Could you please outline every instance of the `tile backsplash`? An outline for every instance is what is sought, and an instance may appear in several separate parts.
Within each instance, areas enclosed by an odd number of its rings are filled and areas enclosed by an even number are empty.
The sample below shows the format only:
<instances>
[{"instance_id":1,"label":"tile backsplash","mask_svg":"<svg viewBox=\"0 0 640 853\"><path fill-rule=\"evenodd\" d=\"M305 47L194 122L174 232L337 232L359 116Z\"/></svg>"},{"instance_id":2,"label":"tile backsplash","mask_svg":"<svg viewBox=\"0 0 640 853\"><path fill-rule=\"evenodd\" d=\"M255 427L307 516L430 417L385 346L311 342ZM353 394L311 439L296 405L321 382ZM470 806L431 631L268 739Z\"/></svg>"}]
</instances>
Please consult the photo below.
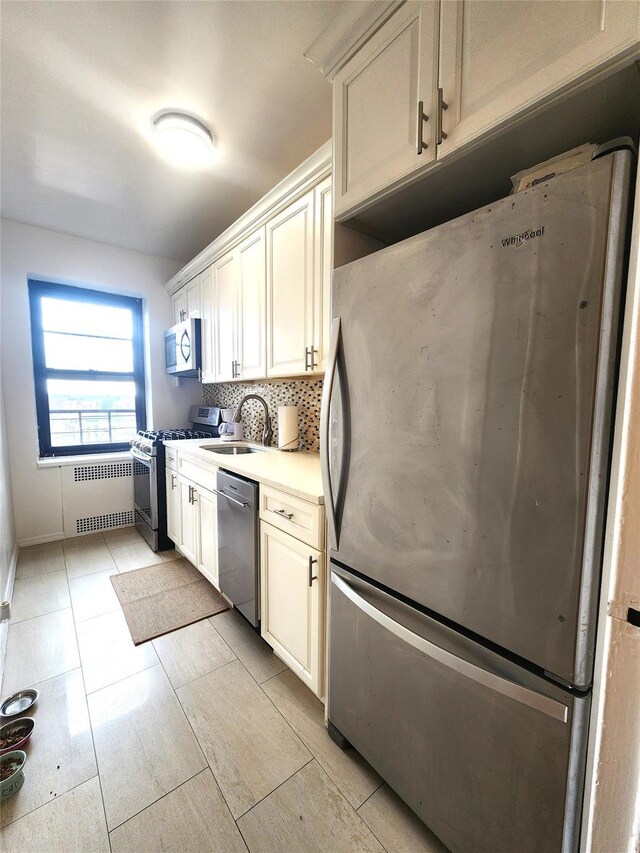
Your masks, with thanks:
<instances>
[{"instance_id":1,"label":"tile backsplash","mask_svg":"<svg viewBox=\"0 0 640 853\"><path fill-rule=\"evenodd\" d=\"M277 446L278 430L277 406L290 405L297 405L299 410L299 432L301 449L319 452L319 425L323 378L319 377L314 379L286 380L273 380L264 382L212 384L203 384L203 406L219 405L223 407L235 407L246 394L254 393L264 398L268 406L274 430L273 446ZM243 408L244 437L248 440L261 441L264 419L263 407L256 400L249 400Z\"/></svg>"}]
</instances>

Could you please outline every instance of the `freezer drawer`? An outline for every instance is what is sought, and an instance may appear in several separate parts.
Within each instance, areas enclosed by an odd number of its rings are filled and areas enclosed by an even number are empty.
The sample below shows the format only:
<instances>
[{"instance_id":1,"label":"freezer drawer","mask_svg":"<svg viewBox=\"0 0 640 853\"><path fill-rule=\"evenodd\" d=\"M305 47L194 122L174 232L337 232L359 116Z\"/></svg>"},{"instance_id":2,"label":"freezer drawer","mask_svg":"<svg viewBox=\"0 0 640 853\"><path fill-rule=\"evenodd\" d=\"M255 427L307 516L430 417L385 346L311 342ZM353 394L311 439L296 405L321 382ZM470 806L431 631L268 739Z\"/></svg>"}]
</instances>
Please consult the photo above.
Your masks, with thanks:
<instances>
[{"instance_id":1,"label":"freezer drawer","mask_svg":"<svg viewBox=\"0 0 640 853\"><path fill-rule=\"evenodd\" d=\"M475 643L363 581L333 566L330 607L329 719L454 853L568 853L576 848L589 698L578 698Z\"/></svg>"}]
</instances>

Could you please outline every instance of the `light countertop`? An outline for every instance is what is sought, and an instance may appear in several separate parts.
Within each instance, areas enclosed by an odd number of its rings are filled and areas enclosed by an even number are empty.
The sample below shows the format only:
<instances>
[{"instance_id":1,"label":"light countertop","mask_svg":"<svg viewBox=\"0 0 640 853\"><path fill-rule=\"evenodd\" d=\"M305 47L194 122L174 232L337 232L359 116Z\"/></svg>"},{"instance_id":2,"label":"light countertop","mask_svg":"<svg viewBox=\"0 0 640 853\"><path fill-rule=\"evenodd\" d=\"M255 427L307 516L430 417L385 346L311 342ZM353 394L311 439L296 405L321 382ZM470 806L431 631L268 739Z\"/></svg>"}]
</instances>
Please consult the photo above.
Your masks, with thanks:
<instances>
[{"instance_id":1,"label":"light countertop","mask_svg":"<svg viewBox=\"0 0 640 853\"><path fill-rule=\"evenodd\" d=\"M286 452L273 448L265 448L261 445L250 442L226 442L219 438L189 440L165 441L165 446L178 451L181 456L187 456L199 462L240 474L265 485L277 488L308 501L320 504L324 503L319 454L306 451ZM203 448L212 446L245 446L259 448L260 452L243 455L229 455L217 454Z\"/></svg>"}]
</instances>

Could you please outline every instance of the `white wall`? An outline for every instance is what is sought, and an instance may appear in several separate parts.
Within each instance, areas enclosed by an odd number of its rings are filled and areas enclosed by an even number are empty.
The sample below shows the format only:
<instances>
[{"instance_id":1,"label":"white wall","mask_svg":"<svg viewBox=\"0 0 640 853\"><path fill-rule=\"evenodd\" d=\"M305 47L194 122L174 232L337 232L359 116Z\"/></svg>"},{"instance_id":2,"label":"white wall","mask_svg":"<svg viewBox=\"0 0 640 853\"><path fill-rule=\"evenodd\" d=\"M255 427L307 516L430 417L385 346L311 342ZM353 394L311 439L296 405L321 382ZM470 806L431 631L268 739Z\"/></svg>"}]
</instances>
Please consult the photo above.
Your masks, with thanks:
<instances>
[{"instance_id":1,"label":"white wall","mask_svg":"<svg viewBox=\"0 0 640 853\"><path fill-rule=\"evenodd\" d=\"M627 621L628 608L640 609L640 206L640 175L639 171L637 176L623 337L622 344L603 570L599 631L597 644L584 817L582 850L592 853L639 853L640 842L640 629Z\"/></svg>"},{"instance_id":2,"label":"white wall","mask_svg":"<svg viewBox=\"0 0 640 853\"><path fill-rule=\"evenodd\" d=\"M163 285L182 265L175 262L3 219L1 225L2 327L0 337L2 352L2 371L16 534L20 545L58 538L63 535L60 468L37 468L38 450L27 281L29 277L96 288L143 298L147 342L147 418L149 427L187 426L190 405L201 402L202 390L198 380L175 380L165 374L163 330L172 324L171 301Z\"/></svg>"}]
</instances>

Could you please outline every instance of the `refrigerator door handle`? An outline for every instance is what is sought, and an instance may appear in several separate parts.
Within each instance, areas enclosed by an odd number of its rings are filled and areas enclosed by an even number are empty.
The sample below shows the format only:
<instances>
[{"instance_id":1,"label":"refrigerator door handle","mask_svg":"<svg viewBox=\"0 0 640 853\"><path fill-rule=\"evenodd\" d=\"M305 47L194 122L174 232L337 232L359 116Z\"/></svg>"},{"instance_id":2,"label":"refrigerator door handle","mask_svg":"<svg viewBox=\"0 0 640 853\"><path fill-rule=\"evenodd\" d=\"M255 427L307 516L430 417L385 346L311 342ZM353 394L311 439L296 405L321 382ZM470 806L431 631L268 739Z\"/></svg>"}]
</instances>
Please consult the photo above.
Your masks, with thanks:
<instances>
[{"instance_id":1,"label":"refrigerator door handle","mask_svg":"<svg viewBox=\"0 0 640 853\"><path fill-rule=\"evenodd\" d=\"M341 323L340 318L335 318L332 323L330 344L321 405L320 440L321 466L328 530L331 544L332 542L336 549L338 545L335 494L332 486L329 457L329 434L331 401L336 373Z\"/></svg>"},{"instance_id":2,"label":"refrigerator door handle","mask_svg":"<svg viewBox=\"0 0 640 853\"><path fill-rule=\"evenodd\" d=\"M332 573L332 584L358 608L377 623L414 648L452 670L478 683L487 688L528 706L564 723L568 723L568 707L552 698L531 690L479 667L453 654L421 637L388 616L357 593L341 578Z\"/></svg>"}]
</instances>

